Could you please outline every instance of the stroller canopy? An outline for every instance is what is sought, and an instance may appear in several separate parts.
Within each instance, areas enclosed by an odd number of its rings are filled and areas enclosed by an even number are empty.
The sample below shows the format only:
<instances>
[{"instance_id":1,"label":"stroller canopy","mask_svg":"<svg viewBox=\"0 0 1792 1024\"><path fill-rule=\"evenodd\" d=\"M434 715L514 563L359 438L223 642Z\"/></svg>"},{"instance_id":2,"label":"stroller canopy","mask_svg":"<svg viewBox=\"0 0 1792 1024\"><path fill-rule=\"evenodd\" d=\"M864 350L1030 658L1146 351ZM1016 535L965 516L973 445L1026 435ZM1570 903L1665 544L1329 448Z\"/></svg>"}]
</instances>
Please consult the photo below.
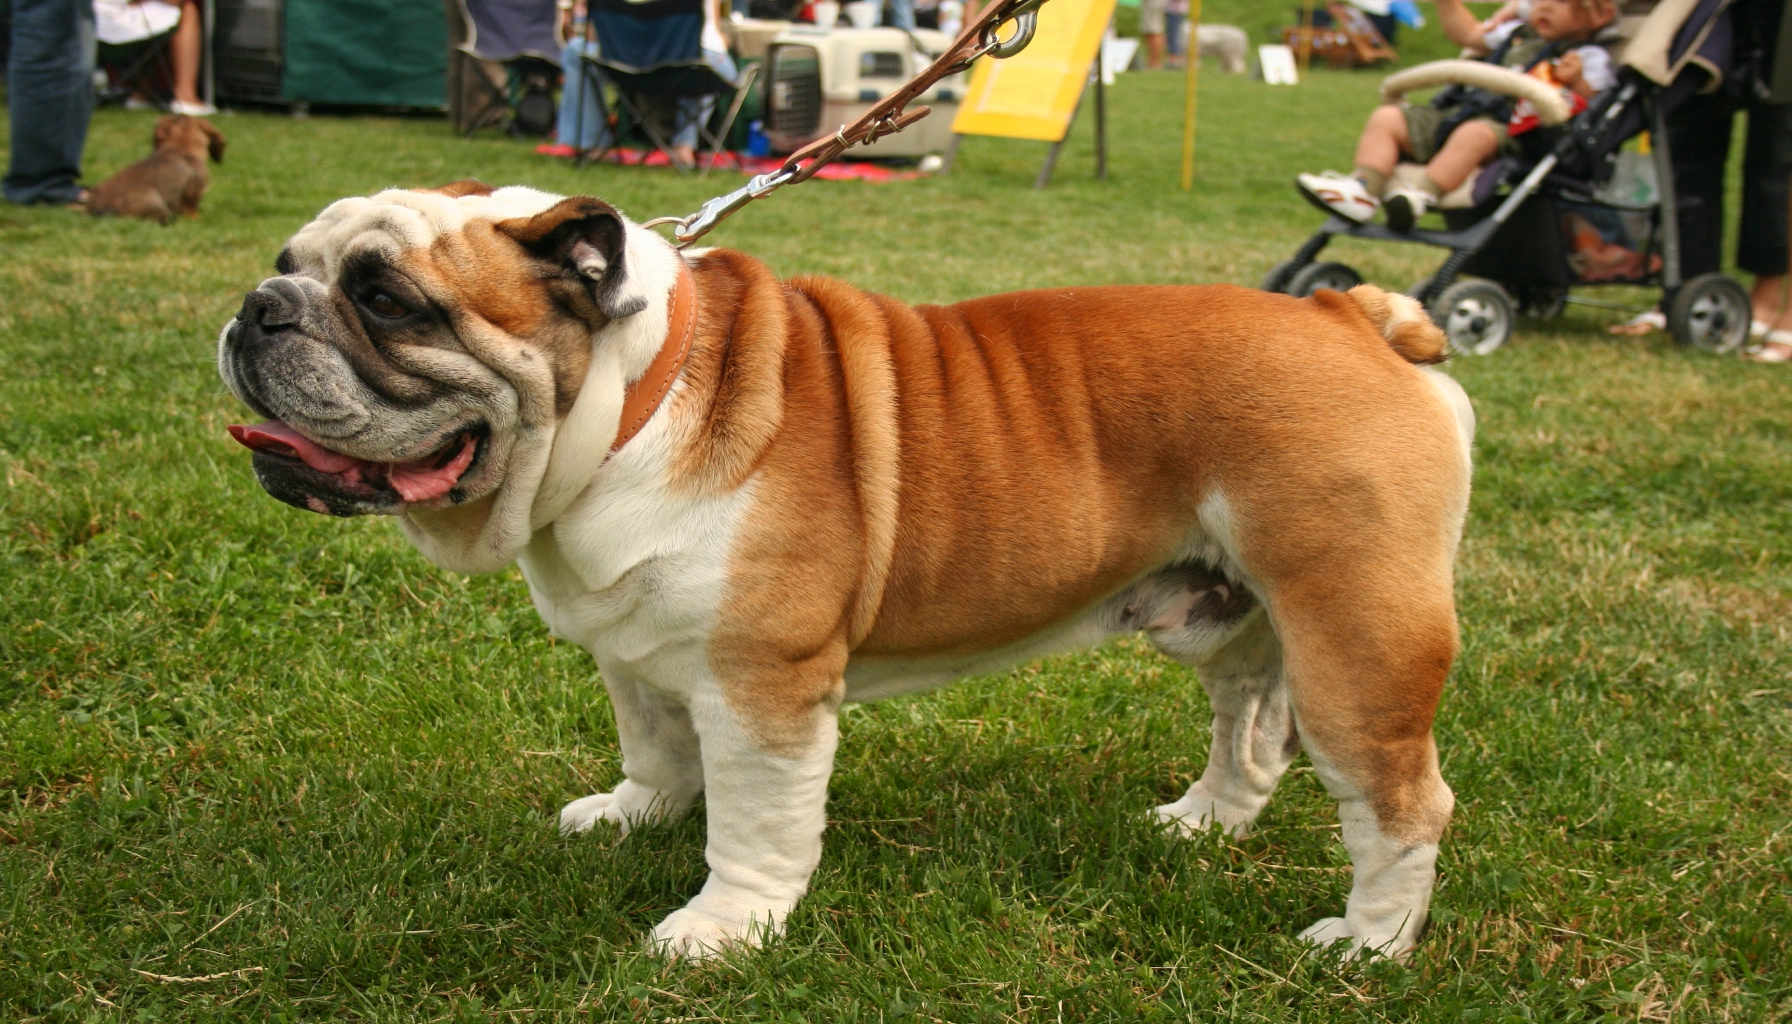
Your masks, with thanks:
<instances>
[{"instance_id":1,"label":"stroller canopy","mask_svg":"<svg viewBox=\"0 0 1792 1024\"><path fill-rule=\"evenodd\" d=\"M1659 0L1646 14L1622 16L1621 31L1625 40L1619 62L1659 86L1671 84L1689 64L1704 68L1710 79L1699 91L1711 92L1721 85L1730 63L1731 37L1727 20L1721 17L1730 0Z\"/></svg>"}]
</instances>

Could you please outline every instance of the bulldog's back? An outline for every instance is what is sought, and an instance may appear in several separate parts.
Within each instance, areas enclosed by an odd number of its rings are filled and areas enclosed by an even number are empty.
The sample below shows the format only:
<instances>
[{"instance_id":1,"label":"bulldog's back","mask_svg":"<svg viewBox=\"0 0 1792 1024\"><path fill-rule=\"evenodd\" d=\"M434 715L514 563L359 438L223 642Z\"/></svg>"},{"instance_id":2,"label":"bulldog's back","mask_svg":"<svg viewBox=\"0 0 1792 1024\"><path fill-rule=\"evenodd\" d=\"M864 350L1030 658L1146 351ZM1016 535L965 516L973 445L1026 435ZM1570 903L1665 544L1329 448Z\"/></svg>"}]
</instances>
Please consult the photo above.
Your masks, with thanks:
<instances>
[{"instance_id":1,"label":"bulldog's back","mask_svg":"<svg viewBox=\"0 0 1792 1024\"><path fill-rule=\"evenodd\" d=\"M910 306L829 278L806 277L778 285L791 325L780 342L783 419L757 465L756 484L780 517L744 531L737 566L789 559L789 550L757 547L755 537L789 538L785 494L800 494L815 572L798 587L743 571L745 590L833 595L816 606L817 628L847 603L858 656L966 653L1004 648L1062 624L1094 601L1196 549L1219 550L1202 519L1229 500L1251 506L1261 524L1278 521L1278 506L1311 516L1313 493L1331 493L1331 511L1360 519L1364 530L1399 529L1404 507L1431 507L1436 494L1467 488L1452 411L1424 373L1391 347L1387 300L1379 291L1296 299L1229 286L1108 286L1008 293L946 306ZM1421 359L1441 356L1441 340L1428 322L1400 342ZM747 309L753 298L731 294L729 301Z\"/></svg>"}]
</instances>

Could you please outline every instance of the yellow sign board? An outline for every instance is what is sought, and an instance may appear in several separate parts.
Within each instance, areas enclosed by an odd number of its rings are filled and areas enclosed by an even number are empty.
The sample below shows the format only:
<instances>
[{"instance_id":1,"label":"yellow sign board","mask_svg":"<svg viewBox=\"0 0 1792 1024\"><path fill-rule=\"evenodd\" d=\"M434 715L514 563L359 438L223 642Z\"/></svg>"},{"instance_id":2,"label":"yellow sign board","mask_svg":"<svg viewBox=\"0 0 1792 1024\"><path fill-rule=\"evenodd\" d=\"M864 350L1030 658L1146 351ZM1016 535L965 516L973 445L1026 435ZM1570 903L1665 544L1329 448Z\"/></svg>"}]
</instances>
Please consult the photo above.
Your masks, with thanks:
<instances>
[{"instance_id":1,"label":"yellow sign board","mask_svg":"<svg viewBox=\"0 0 1792 1024\"><path fill-rule=\"evenodd\" d=\"M960 106L952 126L954 133L1018 138L1057 142L1065 137L1098 48L1116 6L1116 0L1050 0L1039 8L1036 37L1021 53L1002 61L985 56L976 63L966 98Z\"/></svg>"}]
</instances>

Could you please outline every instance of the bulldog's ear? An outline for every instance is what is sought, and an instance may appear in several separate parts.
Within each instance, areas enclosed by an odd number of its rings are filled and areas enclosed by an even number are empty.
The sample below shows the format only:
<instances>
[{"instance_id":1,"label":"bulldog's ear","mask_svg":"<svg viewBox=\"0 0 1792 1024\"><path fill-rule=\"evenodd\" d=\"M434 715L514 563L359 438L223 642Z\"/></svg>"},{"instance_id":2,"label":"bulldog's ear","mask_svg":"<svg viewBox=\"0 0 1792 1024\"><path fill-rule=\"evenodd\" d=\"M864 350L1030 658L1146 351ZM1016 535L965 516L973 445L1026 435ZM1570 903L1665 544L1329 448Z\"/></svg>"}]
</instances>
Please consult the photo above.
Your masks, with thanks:
<instances>
[{"instance_id":1,"label":"bulldog's ear","mask_svg":"<svg viewBox=\"0 0 1792 1024\"><path fill-rule=\"evenodd\" d=\"M535 216L501 221L495 227L513 238L535 257L557 263L565 273L581 279L599 312L612 321L632 315L647 307L643 296L622 297L628 274L625 263L626 229L619 213L607 203L593 197L569 197Z\"/></svg>"}]
</instances>

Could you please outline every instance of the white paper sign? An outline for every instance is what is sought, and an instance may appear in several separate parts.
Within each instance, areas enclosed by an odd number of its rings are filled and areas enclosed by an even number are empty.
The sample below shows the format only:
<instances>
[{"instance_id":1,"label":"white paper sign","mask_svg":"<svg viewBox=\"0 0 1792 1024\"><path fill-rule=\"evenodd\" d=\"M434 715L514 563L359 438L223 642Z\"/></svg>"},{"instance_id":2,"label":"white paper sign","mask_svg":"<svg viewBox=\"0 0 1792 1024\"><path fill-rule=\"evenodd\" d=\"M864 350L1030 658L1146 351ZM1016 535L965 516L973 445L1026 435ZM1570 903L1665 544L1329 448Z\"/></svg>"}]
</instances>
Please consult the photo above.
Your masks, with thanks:
<instances>
[{"instance_id":1,"label":"white paper sign","mask_svg":"<svg viewBox=\"0 0 1792 1024\"><path fill-rule=\"evenodd\" d=\"M1115 85L1115 73L1129 69L1141 41L1136 38L1123 38L1113 35L1110 27L1109 34L1103 38L1102 57L1103 85Z\"/></svg>"},{"instance_id":2,"label":"white paper sign","mask_svg":"<svg viewBox=\"0 0 1792 1024\"><path fill-rule=\"evenodd\" d=\"M1291 48L1285 45L1276 44L1259 46L1259 59L1264 83L1274 85L1298 85L1298 76L1294 54Z\"/></svg>"}]
</instances>

